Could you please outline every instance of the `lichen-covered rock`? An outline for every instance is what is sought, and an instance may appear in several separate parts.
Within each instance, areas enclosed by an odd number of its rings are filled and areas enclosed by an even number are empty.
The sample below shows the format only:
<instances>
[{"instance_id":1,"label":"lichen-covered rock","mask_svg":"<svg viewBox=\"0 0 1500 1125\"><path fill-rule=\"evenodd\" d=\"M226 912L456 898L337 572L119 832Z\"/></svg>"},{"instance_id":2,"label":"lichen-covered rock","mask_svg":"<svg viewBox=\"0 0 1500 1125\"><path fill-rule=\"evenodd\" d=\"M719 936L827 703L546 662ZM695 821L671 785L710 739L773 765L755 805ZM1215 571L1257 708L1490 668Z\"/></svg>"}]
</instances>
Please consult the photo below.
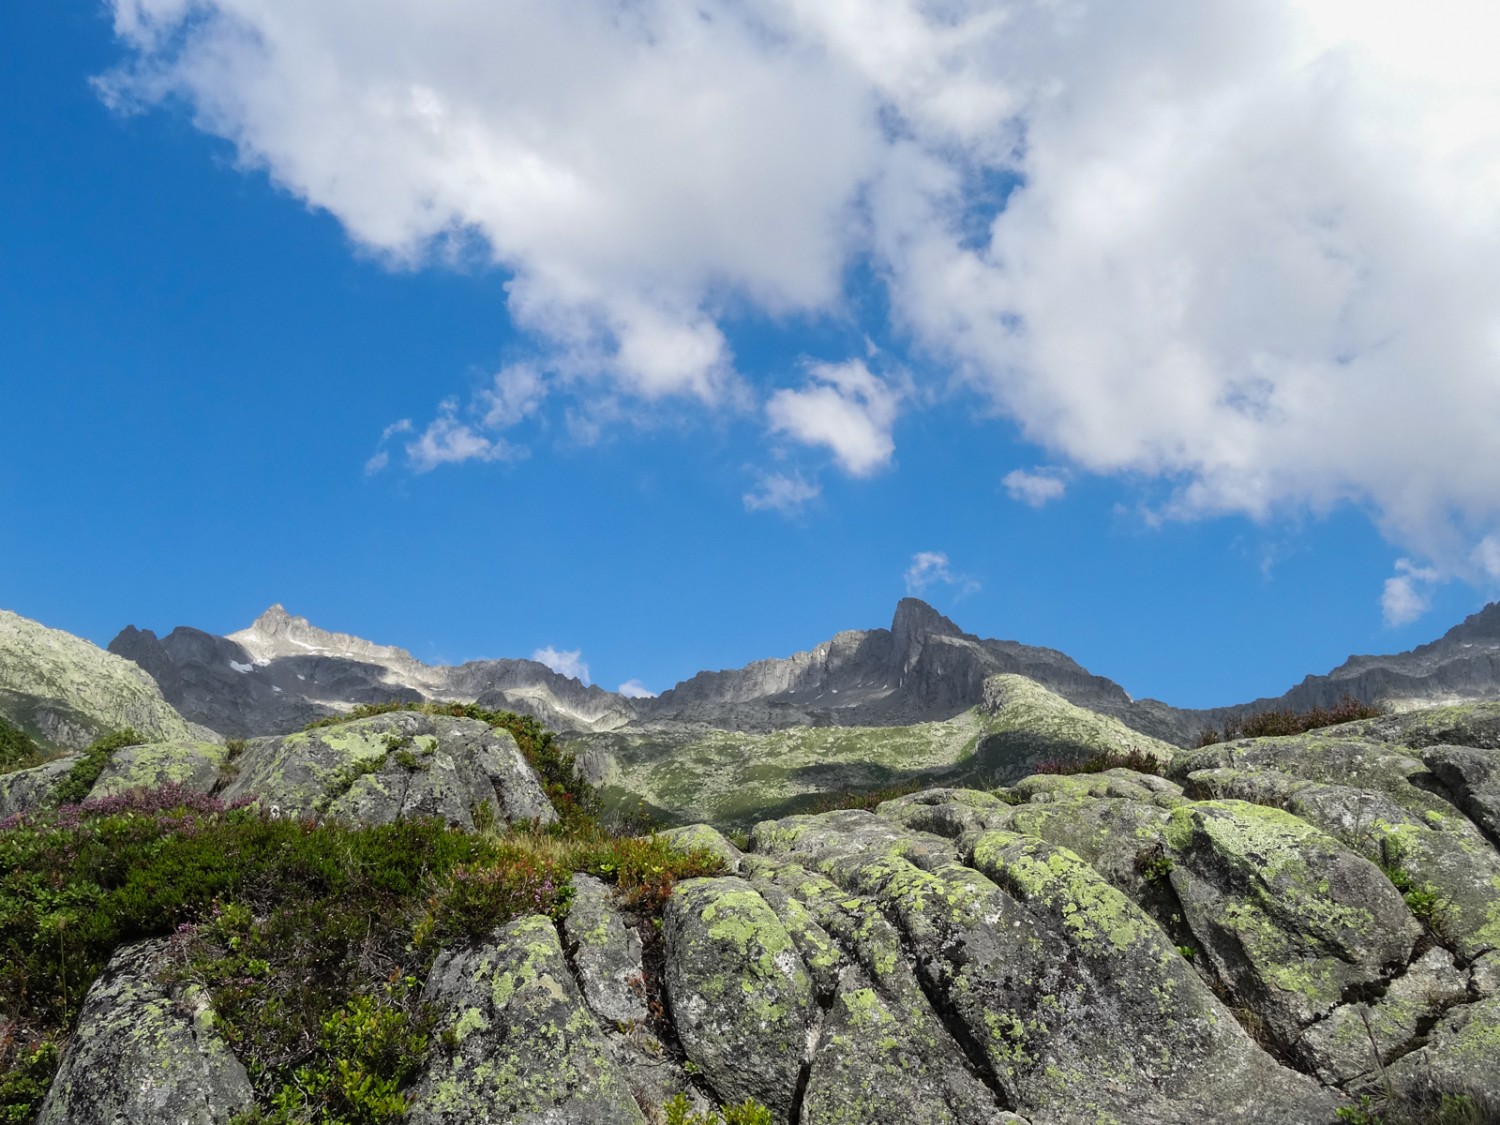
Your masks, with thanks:
<instances>
[{"instance_id":1,"label":"lichen-covered rock","mask_svg":"<svg viewBox=\"0 0 1500 1125\"><path fill-rule=\"evenodd\" d=\"M806 865L828 878L847 894L872 898L899 929L902 955L918 966L925 990L957 1026L1011 1106L1037 1121L1102 1120L1156 1121L1199 1120L1209 1104L1222 1120L1319 1120L1332 1118L1332 1103L1311 1084L1281 1069L1253 1045L1146 916L1077 858L1003 830L980 837L968 859L1001 878L1006 888L956 858L952 843L902 829L869 814L841 813L758 825L752 838L753 850ZM1057 856L1067 872L1063 877L1047 866ZM1182 1048L1179 1056L1158 1047L1167 1040ZM1142 1043L1156 1045L1135 1056ZM1104 943L1087 953L1084 944Z\"/></svg>"},{"instance_id":2,"label":"lichen-covered rock","mask_svg":"<svg viewBox=\"0 0 1500 1125\"><path fill-rule=\"evenodd\" d=\"M1500 844L1500 750L1441 745L1429 748L1422 753L1422 760L1454 795L1459 805L1493 842Z\"/></svg>"},{"instance_id":3,"label":"lichen-covered rock","mask_svg":"<svg viewBox=\"0 0 1500 1125\"><path fill-rule=\"evenodd\" d=\"M1178 754L1167 769L1171 777L1181 783L1200 770L1231 769L1252 773L1276 771L1303 781L1337 785L1385 795L1416 817L1451 814L1453 806L1443 797L1413 782L1428 775L1428 769L1418 756L1402 747L1352 736L1353 725L1291 736L1242 740Z\"/></svg>"},{"instance_id":4,"label":"lichen-covered rock","mask_svg":"<svg viewBox=\"0 0 1500 1125\"><path fill-rule=\"evenodd\" d=\"M141 668L78 637L43 625L0 609L0 714L45 744L65 749L80 749L99 736L130 727L149 740L185 739L197 736L201 728L195 728L167 703L155 681Z\"/></svg>"},{"instance_id":5,"label":"lichen-covered rock","mask_svg":"<svg viewBox=\"0 0 1500 1125\"><path fill-rule=\"evenodd\" d=\"M676 885L668 902L664 922L667 955L666 986L678 1036L686 1053L725 1103L754 1097L782 1119L789 1117L816 1009L812 981L792 939L765 900L743 878L690 879Z\"/></svg>"},{"instance_id":6,"label":"lichen-covered rock","mask_svg":"<svg viewBox=\"0 0 1500 1125\"><path fill-rule=\"evenodd\" d=\"M1458 953L1467 960L1500 947L1500 856L1473 823L1447 802L1418 815L1382 791L1307 781L1279 771L1221 769L1195 772L1188 777L1190 792L1211 791L1284 809L1325 832L1401 880L1426 900L1436 925Z\"/></svg>"},{"instance_id":7,"label":"lichen-covered rock","mask_svg":"<svg viewBox=\"0 0 1500 1125\"><path fill-rule=\"evenodd\" d=\"M53 795L80 759L77 755L70 755L26 769L0 774L0 819L52 803Z\"/></svg>"},{"instance_id":8,"label":"lichen-covered rock","mask_svg":"<svg viewBox=\"0 0 1500 1125\"><path fill-rule=\"evenodd\" d=\"M724 862L726 872L732 874L739 873L743 856L739 849L727 839L718 830L707 824L694 824L662 831L658 835L676 848L683 851L705 851L717 856Z\"/></svg>"},{"instance_id":9,"label":"lichen-covered rock","mask_svg":"<svg viewBox=\"0 0 1500 1125\"><path fill-rule=\"evenodd\" d=\"M957 1122L990 1122L1003 1104L947 1029L925 994L896 929L884 917L876 900L843 890L826 877L786 860L754 855L745 857L753 884L784 920L819 988L820 1001L829 1007L809 1076L802 1120L852 1120L838 1115L845 1101L868 1107L870 1122L897 1125L925 1114ZM888 1014L896 1029L874 1038L857 1034L856 1029L877 1019L883 1025ZM802 912L816 924L815 940L809 940ZM835 997L842 993L848 1014L841 1018ZM883 1092L883 1100L870 1100L870 1088ZM902 1072L898 1082L889 1078L893 1067ZM859 995L873 989L874 1000Z\"/></svg>"},{"instance_id":10,"label":"lichen-covered rock","mask_svg":"<svg viewBox=\"0 0 1500 1125\"><path fill-rule=\"evenodd\" d=\"M78 1024L63 1056L58 1073L37 1117L37 1125L222 1125L253 1105L253 1095L245 1070L215 1030L213 1016L200 992L168 990L153 975L166 946L164 941L146 941L119 949L85 998Z\"/></svg>"},{"instance_id":11,"label":"lichen-covered rock","mask_svg":"<svg viewBox=\"0 0 1500 1125\"><path fill-rule=\"evenodd\" d=\"M1444 1095L1469 1095L1490 1108L1500 1105L1500 998L1491 998L1453 1008L1430 1032L1430 1043L1386 1066L1378 1082L1371 1081L1371 1089L1382 1088L1387 1081L1397 1094L1417 1102L1437 1103Z\"/></svg>"},{"instance_id":12,"label":"lichen-covered rock","mask_svg":"<svg viewBox=\"0 0 1500 1125\"><path fill-rule=\"evenodd\" d=\"M1174 863L1169 876L1188 923L1221 978L1239 1000L1259 1014L1282 1045L1293 1045L1306 1027L1338 1006L1346 991L1378 984L1407 962L1420 930L1399 893L1376 866L1300 819L1279 809L1228 800L1190 804L1173 812L1167 835Z\"/></svg>"},{"instance_id":13,"label":"lichen-covered rock","mask_svg":"<svg viewBox=\"0 0 1500 1125\"><path fill-rule=\"evenodd\" d=\"M169 785L177 785L191 792L208 793L216 786L229 753L223 744L186 740L176 740L128 747L115 752L90 791L89 800L118 795L131 790L160 788Z\"/></svg>"},{"instance_id":14,"label":"lichen-covered rock","mask_svg":"<svg viewBox=\"0 0 1500 1125\"><path fill-rule=\"evenodd\" d=\"M1041 774L1021 779L1011 788L1011 792L1027 801L1074 800L1080 797L1130 799L1146 803L1156 802L1166 807L1174 807L1183 801L1181 786L1167 779L1122 768L1114 768L1099 773L1066 775Z\"/></svg>"},{"instance_id":15,"label":"lichen-covered rock","mask_svg":"<svg viewBox=\"0 0 1500 1125\"><path fill-rule=\"evenodd\" d=\"M553 923L543 916L527 916L498 929L491 944L441 953L429 976L423 997L440 1011L433 1056L408 1099L407 1125L644 1125L645 1119L612 1059L598 1024L589 1012L571 974Z\"/></svg>"},{"instance_id":16,"label":"lichen-covered rock","mask_svg":"<svg viewBox=\"0 0 1500 1125\"><path fill-rule=\"evenodd\" d=\"M1059 1058L1054 1067L1064 1073L1067 1093L1048 1107L1066 1113L1089 1107L1133 1121L1196 1119L1235 1120L1310 1119L1331 1113L1333 1104L1311 1083L1277 1065L1252 1042L1151 919L1075 854L1040 840L1010 832L993 832L975 839L968 860L1018 900L1072 948L1067 969L1070 986L1050 998L1055 1012L1042 1017L1086 1025L1090 1035L1057 1051L1039 1043L1036 1048ZM1080 1045L1088 1046L1088 1065L1060 1061L1078 1058Z\"/></svg>"},{"instance_id":17,"label":"lichen-covered rock","mask_svg":"<svg viewBox=\"0 0 1500 1125\"><path fill-rule=\"evenodd\" d=\"M328 815L362 824L381 824L417 817L434 817L470 830L483 807L494 822L554 821L557 815L510 733L476 720L411 712L395 712L271 739L254 740L236 763L237 774L224 791L225 797L251 796L285 816Z\"/></svg>"},{"instance_id":18,"label":"lichen-covered rock","mask_svg":"<svg viewBox=\"0 0 1500 1125\"><path fill-rule=\"evenodd\" d=\"M572 879L574 895L563 923L564 933L571 950L573 964L586 1001L595 1014L604 1020L622 1024L633 1024L645 1021L647 1017L642 960L642 945L636 929L627 925L613 905L610 890L601 880L585 874L575 874Z\"/></svg>"},{"instance_id":19,"label":"lichen-covered rock","mask_svg":"<svg viewBox=\"0 0 1500 1125\"><path fill-rule=\"evenodd\" d=\"M1343 1086L1382 1067L1417 1041L1424 1027L1435 1021L1444 1011L1468 1000L1467 978L1456 968L1451 953L1436 947L1414 962L1380 997L1368 1003L1356 1002L1337 1007L1327 1018L1309 1027L1297 1044L1297 1053L1308 1060L1318 1077L1329 1085Z\"/></svg>"},{"instance_id":20,"label":"lichen-covered rock","mask_svg":"<svg viewBox=\"0 0 1500 1125\"><path fill-rule=\"evenodd\" d=\"M945 1074L933 1067L927 1051L916 1041L914 1030L855 966L846 966L839 980L814 1053L799 1120L804 1125L989 1125L1002 1120L1003 1109L979 1089L966 1102L955 1106L947 1097Z\"/></svg>"}]
</instances>

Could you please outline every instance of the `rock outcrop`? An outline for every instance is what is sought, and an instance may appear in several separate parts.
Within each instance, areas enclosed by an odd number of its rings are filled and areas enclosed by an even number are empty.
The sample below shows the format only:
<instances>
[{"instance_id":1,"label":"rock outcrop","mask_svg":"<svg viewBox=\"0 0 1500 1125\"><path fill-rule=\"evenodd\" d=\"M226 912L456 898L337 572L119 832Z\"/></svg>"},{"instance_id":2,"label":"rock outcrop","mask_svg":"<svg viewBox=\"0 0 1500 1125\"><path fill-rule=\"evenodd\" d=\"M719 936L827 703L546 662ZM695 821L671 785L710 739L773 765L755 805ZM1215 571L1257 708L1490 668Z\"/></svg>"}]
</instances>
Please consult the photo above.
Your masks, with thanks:
<instances>
[{"instance_id":1,"label":"rock outcrop","mask_svg":"<svg viewBox=\"0 0 1500 1125\"><path fill-rule=\"evenodd\" d=\"M1500 726L1500 703L1374 720L1289 738L1255 739L1162 756L1161 775L1118 768L1094 775L1030 775L1002 788L935 788L886 802L879 809L767 818L738 847L706 824L674 830L671 840L721 856L725 873L678 882L667 900L659 934L613 898L604 882L580 875L563 920L528 915L436 956L423 993L438 1022L421 1074L407 1092L407 1122L644 1123L677 1091L701 1105L755 1099L785 1125L950 1125L1239 1122L1332 1125L1355 1096L1393 1094L1416 1106L1459 1095L1476 1107L1500 1104L1500 856L1490 832L1493 749L1450 740L1487 741ZM232 785L292 811L383 823L397 816L437 815L461 825L484 803L495 818L533 815L540 790L505 740L467 721L399 713L249 745ZM162 983L159 941L123 949L92 992L41 1120L90 1125L153 1119L224 1121L245 1104L243 1078L195 996ZM199 747L177 744L191 778L199 777ZM427 758L426 786L405 774Z\"/></svg>"}]
</instances>

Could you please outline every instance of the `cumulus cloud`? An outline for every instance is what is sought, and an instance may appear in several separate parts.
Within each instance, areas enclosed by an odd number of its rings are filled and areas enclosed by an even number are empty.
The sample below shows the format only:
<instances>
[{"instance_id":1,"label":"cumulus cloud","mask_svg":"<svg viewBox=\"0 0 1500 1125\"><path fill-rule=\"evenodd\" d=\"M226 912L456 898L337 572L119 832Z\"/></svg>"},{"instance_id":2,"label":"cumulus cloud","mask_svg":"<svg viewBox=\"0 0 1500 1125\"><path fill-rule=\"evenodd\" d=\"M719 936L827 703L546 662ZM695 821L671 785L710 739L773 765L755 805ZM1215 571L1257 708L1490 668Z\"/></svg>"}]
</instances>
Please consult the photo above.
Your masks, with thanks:
<instances>
[{"instance_id":1,"label":"cumulus cloud","mask_svg":"<svg viewBox=\"0 0 1500 1125\"><path fill-rule=\"evenodd\" d=\"M1001 480L1011 498L1035 508L1040 508L1054 500L1062 498L1066 491L1066 483L1062 476L1055 471L1046 469L1030 471L1015 468Z\"/></svg>"},{"instance_id":2,"label":"cumulus cloud","mask_svg":"<svg viewBox=\"0 0 1500 1125\"><path fill-rule=\"evenodd\" d=\"M498 439L485 436L468 423L459 419L457 399L449 399L440 404L439 413L415 439L404 446L408 464L417 473L428 472L440 465L474 460L481 461L513 460L525 455L525 450Z\"/></svg>"},{"instance_id":3,"label":"cumulus cloud","mask_svg":"<svg viewBox=\"0 0 1500 1125\"><path fill-rule=\"evenodd\" d=\"M935 587L942 586L952 589L959 598L977 592L982 586L975 578L953 572L948 555L943 552L924 551L915 554L904 575L905 588L908 594L919 597L924 596Z\"/></svg>"},{"instance_id":4,"label":"cumulus cloud","mask_svg":"<svg viewBox=\"0 0 1500 1125\"><path fill-rule=\"evenodd\" d=\"M820 0L645 0L641 3L454 0L439 6L376 0L110 0L128 60L98 85L120 107L184 100L200 128L233 142L242 163L340 221L358 243L405 265L481 253L508 272L508 312L540 342L550 377L651 403L674 397L715 409L757 376L736 371L722 322L739 309L776 317L849 317L851 265L880 280L888 318L865 329L914 341L935 394L960 381L1070 468L1165 481L1164 516L1269 515L1358 503L1407 552L1471 577L1487 556L1478 548L1500 525L1500 69L1492 64L1500 11L1490 0L1268 0L1255 4L1022 0L894 0L876 5ZM811 370L802 389L751 386L774 433L828 449L845 472L866 476L891 462L898 395L853 360ZM430 462L489 453L483 419L441 425L424 451ZM535 406L530 392L501 400L499 419Z\"/></svg>"},{"instance_id":5,"label":"cumulus cloud","mask_svg":"<svg viewBox=\"0 0 1500 1125\"><path fill-rule=\"evenodd\" d=\"M774 511L786 516L796 515L803 511L807 505L821 494L821 486L814 482L808 482L798 474L786 474L777 472L762 474L755 488L743 495L744 506L749 511Z\"/></svg>"},{"instance_id":6,"label":"cumulus cloud","mask_svg":"<svg viewBox=\"0 0 1500 1125\"><path fill-rule=\"evenodd\" d=\"M536 649L532 654L531 659L544 665L557 674L576 679L587 686L590 682L589 666L582 658L581 650L559 650L552 646Z\"/></svg>"},{"instance_id":7,"label":"cumulus cloud","mask_svg":"<svg viewBox=\"0 0 1500 1125\"><path fill-rule=\"evenodd\" d=\"M807 444L827 446L839 464L853 476L868 476L889 463L894 449L892 430L901 396L894 388L870 372L864 361L856 359L839 364L817 363L808 365L806 385L801 390L781 389L772 394L765 409L772 431L785 434Z\"/></svg>"},{"instance_id":8,"label":"cumulus cloud","mask_svg":"<svg viewBox=\"0 0 1500 1125\"><path fill-rule=\"evenodd\" d=\"M631 679L617 687L617 693L627 698L634 699L655 698L658 693L651 691L637 679Z\"/></svg>"},{"instance_id":9,"label":"cumulus cloud","mask_svg":"<svg viewBox=\"0 0 1500 1125\"><path fill-rule=\"evenodd\" d=\"M1385 581L1381 602L1385 623L1392 627L1408 624L1422 616L1430 606L1432 585L1441 580L1441 573L1433 568L1419 567L1407 559L1399 559L1396 564L1397 574Z\"/></svg>"}]
</instances>

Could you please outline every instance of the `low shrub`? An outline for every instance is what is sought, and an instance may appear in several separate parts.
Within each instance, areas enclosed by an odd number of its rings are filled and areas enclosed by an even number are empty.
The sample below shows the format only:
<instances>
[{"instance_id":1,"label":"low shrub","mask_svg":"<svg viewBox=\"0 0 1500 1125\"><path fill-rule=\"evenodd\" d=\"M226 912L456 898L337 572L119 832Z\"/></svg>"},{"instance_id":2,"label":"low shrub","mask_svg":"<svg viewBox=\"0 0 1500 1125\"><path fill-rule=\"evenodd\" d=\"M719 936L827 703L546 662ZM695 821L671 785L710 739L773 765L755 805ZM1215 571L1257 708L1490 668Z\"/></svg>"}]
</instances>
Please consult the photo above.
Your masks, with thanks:
<instances>
[{"instance_id":1,"label":"low shrub","mask_svg":"<svg viewBox=\"0 0 1500 1125\"><path fill-rule=\"evenodd\" d=\"M1363 702L1346 695L1332 708L1313 708L1299 712L1286 709L1257 712L1240 718L1228 717L1221 728L1208 727L1201 730L1195 745L1199 748L1240 738L1287 736L1353 721L1379 717L1385 714L1384 708Z\"/></svg>"},{"instance_id":2,"label":"low shrub","mask_svg":"<svg viewBox=\"0 0 1500 1125\"><path fill-rule=\"evenodd\" d=\"M1144 751L1131 750L1126 752L1114 751L1103 751L1083 760L1050 760L1042 762L1036 766L1034 773L1062 776L1099 773L1116 768L1122 768L1145 774L1159 775L1164 765L1158 758Z\"/></svg>"},{"instance_id":3,"label":"low shrub","mask_svg":"<svg viewBox=\"0 0 1500 1125\"><path fill-rule=\"evenodd\" d=\"M911 794L932 786L932 780L915 779L874 789L824 794L814 801L806 811L810 813L819 813L852 809L872 811L883 802Z\"/></svg>"}]
</instances>

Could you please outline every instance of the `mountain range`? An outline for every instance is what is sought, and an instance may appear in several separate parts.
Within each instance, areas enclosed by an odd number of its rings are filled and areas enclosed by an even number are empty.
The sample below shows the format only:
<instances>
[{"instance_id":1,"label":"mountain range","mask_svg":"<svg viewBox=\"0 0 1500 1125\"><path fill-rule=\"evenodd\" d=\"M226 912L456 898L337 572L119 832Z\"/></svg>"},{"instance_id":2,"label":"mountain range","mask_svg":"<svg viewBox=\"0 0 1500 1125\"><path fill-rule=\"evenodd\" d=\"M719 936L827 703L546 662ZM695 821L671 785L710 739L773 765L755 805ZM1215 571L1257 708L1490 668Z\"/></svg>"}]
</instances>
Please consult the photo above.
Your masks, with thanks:
<instances>
[{"instance_id":1,"label":"mountain range","mask_svg":"<svg viewBox=\"0 0 1500 1125\"><path fill-rule=\"evenodd\" d=\"M1153 699L1133 700L1122 687L1053 649L973 636L920 600L908 597L899 602L889 629L847 630L806 651L729 670L700 672L654 698L632 699L562 675L532 659L494 659L449 666L424 664L402 649L324 630L274 605L244 630L222 637L181 625L163 637L129 625L107 647L146 670L181 715L230 738L283 734L361 703L455 699L532 715L554 729L573 734L708 729L758 734L804 727L896 727L949 720L984 701L986 680L995 675L1021 675L1077 706L1117 720L1133 730L1175 745L1189 745L1202 729L1258 710L1329 707L1345 696L1399 710L1422 704L1500 696L1500 603L1490 604L1431 643L1402 654L1352 657L1325 675L1311 675L1281 695L1213 709L1181 709Z\"/></svg>"}]
</instances>

